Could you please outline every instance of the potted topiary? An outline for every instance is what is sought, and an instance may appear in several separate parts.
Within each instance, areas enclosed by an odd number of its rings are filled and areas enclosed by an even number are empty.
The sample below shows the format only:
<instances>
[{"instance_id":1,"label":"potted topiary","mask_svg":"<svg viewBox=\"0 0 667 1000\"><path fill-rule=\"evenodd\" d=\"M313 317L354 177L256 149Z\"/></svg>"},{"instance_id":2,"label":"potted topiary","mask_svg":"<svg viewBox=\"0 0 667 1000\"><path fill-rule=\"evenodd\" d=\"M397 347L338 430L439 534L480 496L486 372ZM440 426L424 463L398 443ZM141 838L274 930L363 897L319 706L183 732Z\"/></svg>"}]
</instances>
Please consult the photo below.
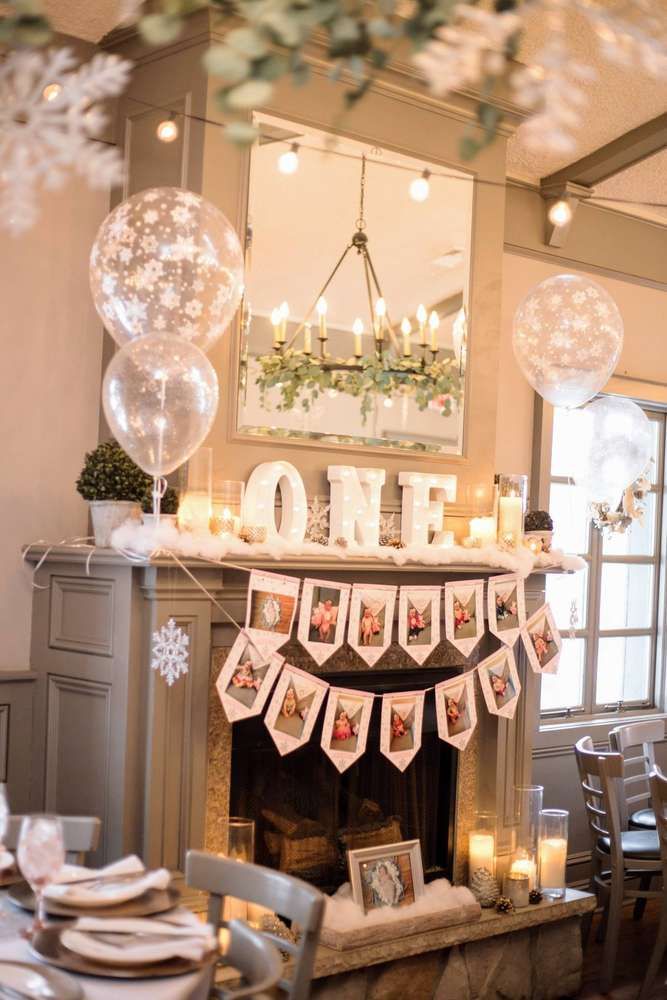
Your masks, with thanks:
<instances>
[{"instance_id":1,"label":"potted topiary","mask_svg":"<svg viewBox=\"0 0 667 1000\"><path fill-rule=\"evenodd\" d=\"M524 543L535 552L549 552L552 546L553 526L553 520L547 511L536 510L528 512L525 517L524 526Z\"/></svg>"},{"instance_id":2,"label":"potted topiary","mask_svg":"<svg viewBox=\"0 0 667 1000\"><path fill-rule=\"evenodd\" d=\"M77 490L83 498L89 502L96 546L105 547L110 546L112 531L128 519L141 519L141 502L148 486L152 481L131 459L115 441L111 440L98 445L94 450L86 454L84 466L76 484Z\"/></svg>"}]
</instances>

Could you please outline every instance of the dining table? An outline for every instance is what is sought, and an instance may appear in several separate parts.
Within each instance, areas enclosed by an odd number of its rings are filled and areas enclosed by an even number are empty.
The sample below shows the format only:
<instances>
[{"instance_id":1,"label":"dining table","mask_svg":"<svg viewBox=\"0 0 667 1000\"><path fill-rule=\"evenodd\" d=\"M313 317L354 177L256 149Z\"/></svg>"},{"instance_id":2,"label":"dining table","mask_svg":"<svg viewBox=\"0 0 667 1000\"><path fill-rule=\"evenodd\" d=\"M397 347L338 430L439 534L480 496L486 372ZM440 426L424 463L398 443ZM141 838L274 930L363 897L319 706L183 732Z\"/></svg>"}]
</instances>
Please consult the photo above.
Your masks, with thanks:
<instances>
[{"instance_id":1,"label":"dining table","mask_svg":"<svg viewBox=\"0 0 667 1000\"><path fill-rule=\"evenodd\" d=\"M85 1000L157 1000L206 1000L209 994L210 978L210 964L195 972L176 976L154 976L144 979L124 979L82 975L60 969L78 982L82 989ZM48 967L48 964L34 954L23 934L32 922L32 914L17 908L8 898L6 890L1 890L0 895L0 961L21 962Z\"/></svg>"}]
</instances>

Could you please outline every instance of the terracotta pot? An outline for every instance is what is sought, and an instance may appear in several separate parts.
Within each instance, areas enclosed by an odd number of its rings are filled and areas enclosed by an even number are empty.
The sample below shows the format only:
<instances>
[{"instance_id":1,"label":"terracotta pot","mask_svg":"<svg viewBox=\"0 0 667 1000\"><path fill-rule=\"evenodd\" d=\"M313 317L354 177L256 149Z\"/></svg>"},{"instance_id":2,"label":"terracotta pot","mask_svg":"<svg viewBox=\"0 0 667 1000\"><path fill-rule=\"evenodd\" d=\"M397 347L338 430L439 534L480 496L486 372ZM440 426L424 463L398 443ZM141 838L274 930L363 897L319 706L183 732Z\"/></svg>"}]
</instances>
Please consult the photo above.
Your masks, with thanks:
<instances>
[{"instance_id":1,"label":"terracotta pot","mask_svg":"<svg viewBox=\"0 0 667 1000\"><path fill-rule=\"evenodd\" d=\"M91 501L89 505L91 513L95 543L97 547L111 547L111 536L114 530L128 520L141 520L141 508L139 503L131 501L104 501Z\"/></svg>"}]
</instances>

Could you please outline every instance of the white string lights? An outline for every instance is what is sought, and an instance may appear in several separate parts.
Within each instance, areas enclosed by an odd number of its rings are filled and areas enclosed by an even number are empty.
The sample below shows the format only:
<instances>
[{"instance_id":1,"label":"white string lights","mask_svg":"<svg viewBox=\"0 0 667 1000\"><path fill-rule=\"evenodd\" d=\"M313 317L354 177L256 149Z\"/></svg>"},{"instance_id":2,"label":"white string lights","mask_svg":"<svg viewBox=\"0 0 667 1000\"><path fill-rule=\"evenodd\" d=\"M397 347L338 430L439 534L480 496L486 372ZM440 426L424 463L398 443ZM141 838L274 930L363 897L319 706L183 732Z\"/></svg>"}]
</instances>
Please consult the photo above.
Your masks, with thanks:
<instances>
[{"instance_id":1,"label":"white string lights","mask_svg":"<svg viewBox=\"0 0 667 1000\"><path fill-rule=\"evenodd\" d=\"M175 115L171 114L168 118L161 121L156 128L156 136L161 142L170 143L176 140L179 135L179 128L175 119Z\"/></svg>"},{"instance_id":2,"label":"white string lights","mask_svg":"<svg viewBox=\"0 0 667 1000\"><path fill-rule=\"evenodd\" d=\"M420 203L428 199L430 192L430 186L429 179L431 175L429 170L425 168L420 177L413 179L410 184L409 189L410 196L413 201Z\"/></svg>"},{"instance_id":3,"label":"white string lights","mask_svg":"<svg viewBox=\"0 0 667 1000\"><path fill-rule=\"evenodd\" d=\"M282 153L278 159L278 170L285 175L291 175L298 171L299 163L299 158L298 151L300 146L296 143L292 143L289 150Z\"/></svg>"}]
</instances>

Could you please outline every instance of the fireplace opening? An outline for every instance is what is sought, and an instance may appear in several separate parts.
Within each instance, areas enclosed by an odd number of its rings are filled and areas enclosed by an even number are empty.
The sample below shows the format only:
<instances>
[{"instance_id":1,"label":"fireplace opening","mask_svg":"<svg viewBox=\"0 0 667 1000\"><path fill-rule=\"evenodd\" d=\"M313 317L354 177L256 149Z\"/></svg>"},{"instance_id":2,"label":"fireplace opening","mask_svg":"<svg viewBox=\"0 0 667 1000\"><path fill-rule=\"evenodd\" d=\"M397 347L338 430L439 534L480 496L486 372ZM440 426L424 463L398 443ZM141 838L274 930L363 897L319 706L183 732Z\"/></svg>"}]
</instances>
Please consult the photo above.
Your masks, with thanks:
<instances>
[{"instance_id":1,"label":"fireplace opening","mask_svg":"<svg viewBox=\"0 0 667 1000\"><path fill-rule=\"evenodd\" d=\"M308 745L284 757L279 756L261 717L240 722L233 726L230 813L255 819L255 861L303 878L330 893L347 880L346 849L388 844L401 840L420 839L426 880L452 875L457 765L457 751L438 737L433 694L425 696L422 747L403 773L380 753L380 699L374 703L365 754L341 775L320 747L324 707ZM417 668L398 671L322 675L332 684L381 694L424 689L458 673L457 669Z\"/></svg>"}]
</instances>

